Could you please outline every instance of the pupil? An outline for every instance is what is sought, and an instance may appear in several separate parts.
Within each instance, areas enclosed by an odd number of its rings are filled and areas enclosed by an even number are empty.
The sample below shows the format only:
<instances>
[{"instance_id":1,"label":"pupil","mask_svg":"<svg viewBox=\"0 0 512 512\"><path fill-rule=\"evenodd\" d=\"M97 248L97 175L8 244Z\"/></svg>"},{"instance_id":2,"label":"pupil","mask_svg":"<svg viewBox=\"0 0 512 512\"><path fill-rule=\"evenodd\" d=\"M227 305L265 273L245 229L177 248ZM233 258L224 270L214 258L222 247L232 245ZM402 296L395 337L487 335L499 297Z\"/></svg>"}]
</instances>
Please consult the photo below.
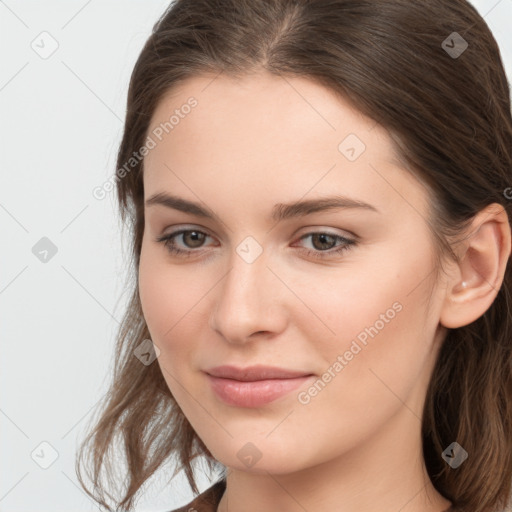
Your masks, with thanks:
<instances>
[{"instance_id":1,"label":"pupil","mask_svg":"<svg viewBox=\"0 0 512 512\"><path fill-rule=\"evenodd\" d=\"M202 240L202 234L195 231L192 231L187 234L192 238L192 244L188 244L188 245L192 245L194 247L198 246L201 244Z\"/></svg>"},{"instance_id":2,"label":"pupil","mask_svg":"<svg viewBox=\"0 0 512 512\"><path fill-rule=\"evenodd\" d=\"M324 246L326 242L325 241L326 238L334 238L330 235L324 234L320 234L318 235L314 235L313 237L313 241L320 239L321 240L321 244L324 244ZM325 247L320 247L320 249L325 249ZM313 244L314 245L315 245L314 241ZM327 245L329 245L328 242Z\"/></svg>"}]
</instances>

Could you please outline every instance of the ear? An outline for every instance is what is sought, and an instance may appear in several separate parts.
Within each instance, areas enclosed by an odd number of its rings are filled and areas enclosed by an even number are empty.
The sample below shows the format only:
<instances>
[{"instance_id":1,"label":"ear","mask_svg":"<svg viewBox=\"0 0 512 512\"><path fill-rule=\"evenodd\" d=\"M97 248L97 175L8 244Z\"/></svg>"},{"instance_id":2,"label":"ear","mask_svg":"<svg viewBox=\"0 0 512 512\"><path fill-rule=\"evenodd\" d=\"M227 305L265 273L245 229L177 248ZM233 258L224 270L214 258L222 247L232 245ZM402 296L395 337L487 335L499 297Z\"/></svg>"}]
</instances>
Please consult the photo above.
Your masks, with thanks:
<instances>
[{"instance_id":1,"label":"ear","mask_svg":"<svg viewBox=\"0 0 512 512\"><path fill-rule=\"evenodd\" d=\"M462 249L459 253L460 258L454 269L448 282L445 299L440 313L440 323L447 328L456 328L468 325L483 315L492 304L503 282L505 271L511 251L511 230L507 214L503 206L497 203L492 203L478 213L474 218L468 230L469 234L462 243Z\"/></svg>"}]
</instances>

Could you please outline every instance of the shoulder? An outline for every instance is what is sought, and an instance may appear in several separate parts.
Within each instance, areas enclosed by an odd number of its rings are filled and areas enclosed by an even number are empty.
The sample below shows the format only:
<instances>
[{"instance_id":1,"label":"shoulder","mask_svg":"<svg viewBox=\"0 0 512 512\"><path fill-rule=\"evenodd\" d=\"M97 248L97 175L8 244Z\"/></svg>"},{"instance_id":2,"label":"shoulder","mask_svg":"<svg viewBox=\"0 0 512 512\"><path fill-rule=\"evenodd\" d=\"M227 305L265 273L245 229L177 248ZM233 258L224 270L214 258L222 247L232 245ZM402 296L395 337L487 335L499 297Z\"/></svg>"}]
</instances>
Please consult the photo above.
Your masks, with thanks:
<instances>
[{"instance_id":1,"label":"shoulder","mask_svg":"<svg viewBox=\"0 0 512 512\"><path fill-rule=\"evenodd\" d=\"M189 503L186 505L169 512L217 512L217 507L221 499L226 487L226 480L222 479L217 482L200 494Z\"/></svg>"}]
</instances>

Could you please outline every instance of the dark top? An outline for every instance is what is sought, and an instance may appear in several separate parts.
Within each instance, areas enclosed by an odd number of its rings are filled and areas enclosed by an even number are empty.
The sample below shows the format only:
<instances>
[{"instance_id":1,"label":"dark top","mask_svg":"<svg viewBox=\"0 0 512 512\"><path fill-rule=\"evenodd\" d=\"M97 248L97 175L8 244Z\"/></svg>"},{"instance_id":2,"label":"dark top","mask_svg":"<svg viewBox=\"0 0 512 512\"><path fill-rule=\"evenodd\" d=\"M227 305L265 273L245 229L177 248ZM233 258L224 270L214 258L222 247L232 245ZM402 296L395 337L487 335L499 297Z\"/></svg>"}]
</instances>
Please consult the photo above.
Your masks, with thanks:
<instances>
[{"instance_id":1,"label":"dark top","mask_svg":"<svg viewBox=\"0 0 512 512\"><path fill-rule=\"evenodd\" d=\"M180 508L173 510L169 512L217 512L217 508L219 504L226 487L226 480L222 479L217 482L195 498L195 499L188 504ZM444 512L451 512L456 509L450 507Z\"/></svg>"},{"instance_id":2,"label":"dark top","mask_svg":"<svg viewBox=\"0 0 512 512\"><path fill-rule=\"evenodd\" d=\"M217 512L217 508L219 504L226 487L226 479L220 480L200 494L192 501L188 504L180 508L169 511L172 512Z\"/></svg>"}]
</instances>

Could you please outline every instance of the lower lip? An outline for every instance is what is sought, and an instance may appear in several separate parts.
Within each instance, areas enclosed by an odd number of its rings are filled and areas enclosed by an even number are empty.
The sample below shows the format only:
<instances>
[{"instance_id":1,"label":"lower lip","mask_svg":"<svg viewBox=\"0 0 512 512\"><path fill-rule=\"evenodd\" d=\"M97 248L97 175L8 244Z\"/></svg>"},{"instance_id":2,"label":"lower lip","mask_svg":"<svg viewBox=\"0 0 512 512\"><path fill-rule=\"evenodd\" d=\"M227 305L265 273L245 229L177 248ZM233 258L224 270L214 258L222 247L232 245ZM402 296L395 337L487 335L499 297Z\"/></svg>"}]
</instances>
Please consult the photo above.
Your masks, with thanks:
<instances>
[{"instance_id":1,"label":"lower lip","mask_svg":"<svg viewBox=\"0 0 512 512\"><path fill-rule=\"evenodd\" d=\"M313 377L312 375L302 377L285 379L272 379L248 382L244 382L230 379L215 377L208 374L207 375L213 390L219 398L228 404L240 407L258 407L271 402L289 393L297 388Z\"/></svg>"}]
</instances>

